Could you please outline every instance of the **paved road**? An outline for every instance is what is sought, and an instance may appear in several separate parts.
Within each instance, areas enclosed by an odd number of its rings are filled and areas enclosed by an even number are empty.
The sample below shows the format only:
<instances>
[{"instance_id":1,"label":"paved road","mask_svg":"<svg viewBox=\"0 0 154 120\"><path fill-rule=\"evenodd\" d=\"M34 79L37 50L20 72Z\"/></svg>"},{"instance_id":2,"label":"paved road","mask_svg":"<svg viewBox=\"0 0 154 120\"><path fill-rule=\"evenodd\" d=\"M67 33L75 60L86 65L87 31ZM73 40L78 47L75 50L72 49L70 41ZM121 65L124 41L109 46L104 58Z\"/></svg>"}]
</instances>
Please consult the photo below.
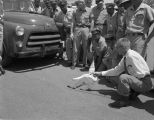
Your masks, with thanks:
<instances>
[{"instance_id":1,"label":"paved road","mask_svg":"<svg viewBox=\"0 0 154 120\"><path fill-rule=\"evenodd\" d=\"M140 101L134 102L131 106L124 108L118 109L110 108L108 105L113 102L117 99L118 95L115 90L102 84L94 86L96 91L92 91L88 92L76 90L72 90L66 87L69 84L73 84L72 78L84 74L78 68L73 71L69 68L65 66L65 62L57 62L48 58L44 59L31 59L19 60L15 61L7 70L5 76L1 76L0 81L0 119L13 120L154 120L154 93L150 93L145 95L139 95Z\"/></svg>"}]
</instances>

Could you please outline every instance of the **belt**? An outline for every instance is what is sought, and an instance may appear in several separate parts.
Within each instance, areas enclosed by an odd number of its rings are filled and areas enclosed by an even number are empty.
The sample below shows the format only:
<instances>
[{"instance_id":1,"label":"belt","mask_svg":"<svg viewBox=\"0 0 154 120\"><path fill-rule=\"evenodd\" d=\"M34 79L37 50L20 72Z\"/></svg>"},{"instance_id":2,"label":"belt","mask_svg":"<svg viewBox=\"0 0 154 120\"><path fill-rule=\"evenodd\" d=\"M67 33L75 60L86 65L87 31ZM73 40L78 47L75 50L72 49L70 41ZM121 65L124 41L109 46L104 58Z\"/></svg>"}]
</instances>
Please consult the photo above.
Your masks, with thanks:
<instances>
[{"instance_id":1,"label":"belt","mask_svg":"<svg viewBox=\"0 0 154 120\"><path fill-rule=\"evenodd\" d=\"M80 27L85 28L86 27L90 27L90 25L77 24L76 27Z\"/></svg>"},{"instance_id":2,"label":"belt","mask_svg":"<svg viewBox=\"0 0 154 120\"><path fill-rule=\"evenodd\" d=\"M148 77L152 77L151 76L150 74L146 74L143 78L139 78L142 80Z\"/></svg>"},{"instance_id":3,"label":"belt","mask_svg":"<svg viewBox=\"0 0 154 120\"><path fill-rule=\"evenodd\" d=\"M142 33L126 33L127 36L146 36Z\"/></svg>"},{"instance_id":4,"label":"belt","mask_svg":"<svg viewBox=\"0 0 154 120\"><path fill-rule=\"evenodd\" d=\"M94 25L101 25L101 26L105 24L99 23L94 23Z\"/></svg>"}]
</instances>

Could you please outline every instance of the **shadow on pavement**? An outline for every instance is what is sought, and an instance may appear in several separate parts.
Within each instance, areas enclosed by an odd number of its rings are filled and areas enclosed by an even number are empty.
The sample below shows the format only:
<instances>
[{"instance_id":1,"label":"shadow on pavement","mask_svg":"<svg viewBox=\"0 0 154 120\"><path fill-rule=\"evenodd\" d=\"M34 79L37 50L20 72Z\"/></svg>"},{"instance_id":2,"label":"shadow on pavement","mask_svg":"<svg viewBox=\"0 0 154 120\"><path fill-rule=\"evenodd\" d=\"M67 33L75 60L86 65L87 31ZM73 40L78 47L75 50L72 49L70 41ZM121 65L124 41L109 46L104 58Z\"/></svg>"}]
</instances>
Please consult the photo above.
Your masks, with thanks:
<instances>
[{"instance_id":1,"label":"shadow on pavement","mask_svg":"<svg viewBox=\"0 0 154 120\"><path fill-rule=\"evenodd\" d=\"M11 71L17 73L29 72L30 71L41 70L47 68L53 67L56 66L61 65L65 67L67 67L67 62L61 59L50 57L46 57L44 58L31 58L19 59L15 59L11 65L10 65L6 68L5 69L9 71Z\"/></svg>"},{"instance_id":2,"label":"shadow on pavement","mask_svg":"<svg viewBox=\"0 0 154 120\"><path fill-rule=\"evenodd\" d=\"M153 100L154 96L154 91L149 91L151 92L148 92L142 95L149 97L151 99L144 101L146 102L142 102L140 99L140 96L137 100L133 101L132 101L130 106L131 106L138 109L142 109L153 115L154 115L154 98ZM90 89L91 90L87 90L90 92L94 92L93 91L98 93L99 94L104 95L102 96L107 97L115 101L119 100L120 96L121 97L113 87L112 83L111 83L106 80L102 80L99 84L102 84L106 86L107 88L108 89L104 88L106 89L100 88L100 89L96 87L95 89L95 87Z\"/></svg>"},{"instance_id":3,"label":"shadow on pavement","mask_svg":"<svg viewBox=\"0 0 154 120\"><path fill-rule=\"evenodd\" d=\"M140 101L140 99L138 99L138 100L133 102L131 105L132 106L139 109L142 109L153 115L154 115L154 100L148 100L144 102Z\"/></svg>"},{"instance_id":4,"label":"shadow on pavement","mask_svg":"<svg viewBox=\"0 0 154 120\"><path fill-rule=\"evenodd\" d=\"M138 109L142 109L153 115L154 115L154 99L152 100L148 100L144 102L143 102L138 98L137 100L133 101L132 101L130 106L131 106ZM103 94L101 95L108 97L106 96L110 96L110 100L111 99L115 101L117 101L121 96L114 90L101 90L103 89L97 90L92 90L92 89L89 91L94 91L100 93L98 94Z\"/></svg>"}]
</instances>

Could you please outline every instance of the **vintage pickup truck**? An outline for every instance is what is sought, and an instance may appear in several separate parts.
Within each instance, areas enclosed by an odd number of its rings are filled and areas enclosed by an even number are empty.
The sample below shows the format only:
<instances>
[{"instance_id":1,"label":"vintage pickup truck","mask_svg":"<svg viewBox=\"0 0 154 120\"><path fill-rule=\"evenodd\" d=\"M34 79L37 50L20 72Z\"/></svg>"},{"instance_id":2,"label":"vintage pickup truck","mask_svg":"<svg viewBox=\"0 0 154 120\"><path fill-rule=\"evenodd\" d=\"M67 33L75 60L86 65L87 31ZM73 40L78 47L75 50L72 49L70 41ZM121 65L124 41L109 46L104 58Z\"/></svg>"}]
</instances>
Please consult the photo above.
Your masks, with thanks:
<instances>
[{"instance_id":1,"label":"vintage pickup truck","mask_svg":"<svg viewBox=\"0 0 154 120\"><path fill-rule=\"evenodd\" d=\"M5 10L4 17L4 37L3 52L2 54L3 60L2 62L3 66L6 66L11 62L12 58L17 58L34 57L38 56L39 57L43 57L46 55L59 53L62 51L61 38L57 28L53 19L36 13L33 5L31 1L32 0L3 0L4 12Z\"/></svg>"}]
</instances>

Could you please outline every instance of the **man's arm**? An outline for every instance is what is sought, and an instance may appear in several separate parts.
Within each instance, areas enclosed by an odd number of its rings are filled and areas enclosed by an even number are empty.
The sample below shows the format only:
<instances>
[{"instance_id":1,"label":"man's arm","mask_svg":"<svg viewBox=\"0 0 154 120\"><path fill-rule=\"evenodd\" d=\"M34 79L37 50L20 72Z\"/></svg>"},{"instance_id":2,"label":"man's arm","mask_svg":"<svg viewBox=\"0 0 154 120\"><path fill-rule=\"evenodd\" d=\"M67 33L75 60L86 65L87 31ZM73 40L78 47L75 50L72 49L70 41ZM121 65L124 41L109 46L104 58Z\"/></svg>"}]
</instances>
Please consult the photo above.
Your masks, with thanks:
<instances>
[{"instance_id":1,"label":"man's arm","mask_svg":"<svg viewBox=\"0 0 154 120\"><path fill-rule=\"evenodd\" d=\"M147 16L146 16L148 20L150 23L150 27L149 28L154 26L154 11L150 6L145 10L147 10L146 14L147 12ZM154 35L154 29L152 29L152 30L148 36L146 42L147 45L151 39Z\"/></svg>"},{"instance_id":2,"label":"man's arm","mask_svg":"<svg viewBox=\"0 0 154 120\"><path fill-rule=\"evenodd\" d=\"M154 27L154 11L149 5L148 8L146 10L146 15L147 19L150 23L150 24L149 28ZM146 50L147 46L147 45L154 35L154 28L152 28L152 30L149 34L145 42L145 44L142 52L142 56L144 56L147 49Z\"/></svg>"},{"instance_id":3,"label":"man's arm","mask_svg":"<svg viewBox=\"0 0 154 120\"><path fill-rule=\"evenodd\" d=\"M119 66L117 66L114 68L110 69L106 71L96 72L93 73L93 75L98 77L99 76L117 76L121 74L123 71L124 73L125 68L124 70L124 58L123 58L118 65Z\"/></svg>"}]
</instances>

